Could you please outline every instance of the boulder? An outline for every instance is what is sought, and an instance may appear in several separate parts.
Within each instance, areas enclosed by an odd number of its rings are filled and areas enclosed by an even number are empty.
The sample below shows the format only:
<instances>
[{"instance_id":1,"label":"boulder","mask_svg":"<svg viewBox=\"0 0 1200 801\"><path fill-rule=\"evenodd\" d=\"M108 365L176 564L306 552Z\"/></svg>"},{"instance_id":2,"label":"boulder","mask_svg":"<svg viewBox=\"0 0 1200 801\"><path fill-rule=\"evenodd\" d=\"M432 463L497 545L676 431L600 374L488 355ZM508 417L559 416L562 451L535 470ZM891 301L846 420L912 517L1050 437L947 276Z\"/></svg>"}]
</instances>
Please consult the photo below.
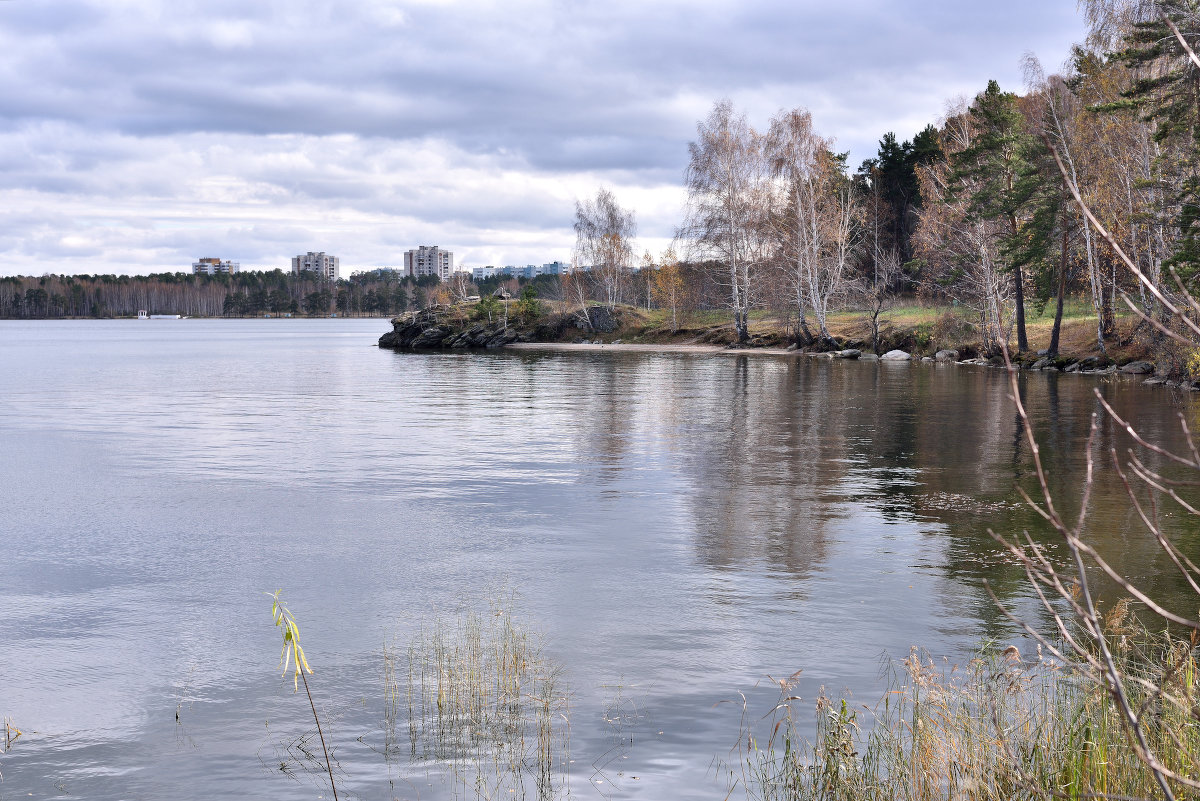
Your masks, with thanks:
<instances>
[{"instance_id":1,"label":"boulder","mask_svg":"<svg viewBox=\"0 0 1200 801\"><path fill-rule=\"evenodd\" d=\"M1064 372L1071 373L1079 372L1082 368L1082 362L1075 362L1064 368Z\"/></svg>"},{"instance_id":2,"label":"boulder","mask_svg":"<svg viewBox=\"0 0 1200 801\"><path fill-rule=\"evenodd\" d=\"M935 361L934 357L926 356L921 358L921 361L931 363Z\"/></svg>"},{"instance_id":3,"label":"boulder","mask_svg":"<svg viewBox=\"0 0 1200 801\"><path fill-rule=\"evenodd\" d=\"M882 355L880 360L889 361L910 361L912 357L910 354L902 350L896 349L897 350L892 350Z\"/></svg>"},{"instance_id":4,"label":"boulder","mask_svg":"<svg viewBox=\"0 0 1200 801\"><path fill-rule=\"evenodd\" d=\"M946 349L937 351L934 356L934 359L939 362L950 362L957 361L959 354L957 350Z\"/></svg>"},{"instance_id":5,"label":"boulder","mask_svg":"<svg viewBox=\"0 0 1200 801\"><path fill-rule=\"evenodd\" d=\"M439 347L443 341L447 338L450 333L450 329L439 326L434 326L424 330L415 338L410 342L409 347L414 349Z\"/></svg>"},{"instance_id":6,"label":"boulder","mask_svg":"<svg viewBox=\"0 0 1200 801\"><path fill-rule=\"evenodd\" d=\"M1156 385L1169 383L1167 378L1160 376L1152 376L1144 381L1145 384L1150 385Z\"/></svg>"},{"instance_id":7,"label":"boulder","mask_svg":"<svg viewBox=\"0 0 1200 801\"><path fill-rule=\"evenodd\" d=\"M786 349L787 352L793 352L797 350L799 346L795 343L791 343Z\"/></svg>"},{"instance_id":8,"label":"boulder","mask_svg":"<svg viewBox=\"0 0 1200 801\"><path fill-rule=\"evenodd\" d=\"M847 349L836 351L831 353L832 358L843 359L857 359L861 357L861 351L856 349Z\"/></svg>"},{"instance_id":9,"label":"boulder","mask_svg":"<svg viewBox=\"0 0 1200 801\"><path fill-rule=\"evenodd\" d=\"M1033 363L1030 368L1032 370L1040 370L1053 365L1054 360L1047 357L1042 357Z\"/></svg>"},{"instance_id":10,"label":"boulder","mask_svg":"<svg viewBox=\"0 0 1200 801\"><path fill-rule=\"evenodd\" d=\"M1146 361L1133 361L1120 368L1120 372L1127 374L1140 375L1148 374L1154 372L1154 365Z\"/></svg>"}]
</instances>

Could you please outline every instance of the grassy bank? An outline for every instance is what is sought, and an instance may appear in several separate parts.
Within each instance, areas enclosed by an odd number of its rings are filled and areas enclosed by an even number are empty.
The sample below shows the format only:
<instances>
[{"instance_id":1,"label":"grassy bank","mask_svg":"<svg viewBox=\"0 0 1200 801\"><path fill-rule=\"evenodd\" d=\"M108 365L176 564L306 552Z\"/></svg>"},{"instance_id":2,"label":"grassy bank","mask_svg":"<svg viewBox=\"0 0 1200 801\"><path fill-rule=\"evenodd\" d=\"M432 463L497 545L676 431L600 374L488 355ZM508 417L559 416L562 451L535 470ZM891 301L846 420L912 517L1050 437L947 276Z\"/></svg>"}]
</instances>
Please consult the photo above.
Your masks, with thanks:
<instances>
[{"instance_id":1,"label":"grassy bank","mask_svg":"<svg viewBox=\"0 0 1200 801\"><path fill-rule=\"evenodd\" d=\"M620 306L615 316L616 327L610 331L589 332L571 325L545 325L547 320L559 321L576 316L579 309L560 302L543 302L544 313L532 339L543 342L569 342L583 340L610 343L704 345L730 345L736 342L728 314L722 310L679 313L673 320L670 310ZM974 316L960 307L909 300L880 315L880 353L897 347L921 357L943 349L957 350L963 357L979 355L981 339ZM1090 303L1082 299L1071 299L1065 304L1059 351L1064 360L1076 360L1100 354L1096 341L1096 322ZM1153 359L1153 342L1147 330L1137 330L1137 319L1128 314L1117 317L1116 330L1107 344L1107 359L1118 364L1140 359ZM786 347L794 341L795 319L761 310L750 315L750 347ZM862 311L844 310L829 315L828 328L841 347L871 350L871 332L868 319ZM1053 320L1053 308L1049 305L1040 313L1031 307L1027 323L1032 356L1049 345Z\"/></svg>"}]
</instances>

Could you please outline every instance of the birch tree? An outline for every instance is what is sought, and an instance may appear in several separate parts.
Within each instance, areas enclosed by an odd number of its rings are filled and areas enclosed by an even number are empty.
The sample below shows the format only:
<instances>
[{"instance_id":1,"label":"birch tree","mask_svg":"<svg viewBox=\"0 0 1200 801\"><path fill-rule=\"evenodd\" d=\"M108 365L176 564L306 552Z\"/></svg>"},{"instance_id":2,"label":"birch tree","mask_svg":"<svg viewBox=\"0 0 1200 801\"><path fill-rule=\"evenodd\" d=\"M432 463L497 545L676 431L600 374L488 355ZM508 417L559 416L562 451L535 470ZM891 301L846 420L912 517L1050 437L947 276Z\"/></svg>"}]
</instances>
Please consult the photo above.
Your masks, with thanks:
<instances>
[{"instance_id":1,"label":"birch tree","mask_svg":"<svg viewBox=\"0 0 1200 801\"><path fill-rule=\"evenodd\" d=\"M637 228L634 212L620 207L614 195L608 188L600 188L594 199L576 203L576 262L590 267L590 276L598 287L604 303L611 310L621 301L623 289L631 272L634 249L633 241Z\"/></svg>"},{"instance_id":2,"label":"birch tree","mask_svg":"<svg viewBox=\"0 0 1200 801\"><path fill-rule=\"evenodd\" d=\"M772 217L779 244L778 252L795 289L801 331L809 339L804 308L811 308L822 340L833 341L826 324L830 305L846 290L851 260L856 255L861 233L861 209L845 170L843 159L832 153L833 141L820 136L813 130L811 114L802 108L779 113L772 121L766 144L766 154L777 191L777 208Z\"/></svg>"},{"instance_id":3,"label":"birch tree","mask_svg":"<svg viewBox=\"0 0 1200 801\"><path fill-rule=\"evenodd\" d=\"M693 260L711 259L721 263L728 277L725 287L738 343L749 340L749 314L754 302L752 282L764 259L767 200L769 190L761 137L749 126L743 113L736 112L731 102L726 99L717 102L708 117L697 124L697 139L689 145L689 164L684 175L689 198L687 216L682 233L688 244Z\"/></svg>"}]
</instances>

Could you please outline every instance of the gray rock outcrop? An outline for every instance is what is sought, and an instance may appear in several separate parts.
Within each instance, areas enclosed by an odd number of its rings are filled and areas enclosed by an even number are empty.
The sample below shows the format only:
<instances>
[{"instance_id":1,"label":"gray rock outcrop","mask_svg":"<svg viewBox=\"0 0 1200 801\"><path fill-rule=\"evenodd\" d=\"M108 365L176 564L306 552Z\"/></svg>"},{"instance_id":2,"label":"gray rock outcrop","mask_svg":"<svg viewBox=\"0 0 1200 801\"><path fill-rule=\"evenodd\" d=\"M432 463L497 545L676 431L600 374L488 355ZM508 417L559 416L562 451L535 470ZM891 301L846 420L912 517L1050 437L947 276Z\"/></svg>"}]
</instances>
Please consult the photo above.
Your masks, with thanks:
<instances>
[{"instance_id":1,"label":"gray rock outcrop","mask_svg":"<svg viewBox=\"0 0 1200 801\"><path fill-rule=\"evenodd\" d=\"M1120 372L1127 374L1140 375L1148 374L1154 372L1154 365L1146 361L1135 361L1125 365L1120 368Z\"/></svg>"},{"instance_id":2,"label":"gray rock outcrop","mask_svg":"<svg viewBox=\"0 0 1200 801\"><path fill-rule=\"evenodd\" d=\"M576 316L575 324L578 328L600 333L611 333L618 328L619 322L614 314L607 307L599 306L588 307L586 319L582 314Z\"/></svg>"},{"instance_id":3,"label":"gray rock outcrop","mask_svg":"<svg viewBox=\"0 0 1200 801\"><path fill-rule=\"evenodd\" d=\"M497 348L515 341L521 336L514 327L506 327L501 321L490 324L479 322L466 328L456 327L445 320L447 308L443 307L433 307L424 310L403 314L393 320L393 330L380 337L378 343L380 347L402 350L436 349Z\"/></svg>"},{"instance_id":4,"label":"gray rock outcrop","mask_svg":"<svg viewBox=\"0 0 1200 801\"><path fill-rule=\"evenodd\" d=\"M882 355L880 360L889 361L910 361L912 357L910 354L902 350L895 349L897 350L892 350Z\"/></svg>"}]
</instances>

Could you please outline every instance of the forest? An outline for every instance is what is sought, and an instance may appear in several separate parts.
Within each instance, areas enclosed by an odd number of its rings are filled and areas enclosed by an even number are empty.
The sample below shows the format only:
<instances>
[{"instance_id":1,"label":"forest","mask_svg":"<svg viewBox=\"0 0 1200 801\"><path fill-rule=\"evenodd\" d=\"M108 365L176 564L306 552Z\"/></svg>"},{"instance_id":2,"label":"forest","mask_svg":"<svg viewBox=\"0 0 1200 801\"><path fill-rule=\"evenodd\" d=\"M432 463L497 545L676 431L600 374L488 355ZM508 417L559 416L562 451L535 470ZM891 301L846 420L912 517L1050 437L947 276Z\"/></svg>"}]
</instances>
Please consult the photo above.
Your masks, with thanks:
<instances>
[{"instance_id":1,"label":"forest","mask_svg":"<svg viewBox=\"0 0 1200 801\"><path fill-rule=\"evenodd\" d=\"M831 339L826 318L833 309L860 309L877 337L879 317L904 294L967 311L984 353L1029 351L1026 318L1052 304L1055 319L1046 353L1056 355L1064 304L1068 297L1087 301L1094 321L1093 347L1102 355L1121 339L1144 335L1167 361L1184 358L1165 329L1184 329L1171 310L1185 306L1183 290L1194 287L1200 262L1200 59L1200 16L1192 3L1085 2L1090 34L1059 70L1049 73L1031 53L1022 59L1025 86L1019 94L991 80L976 96L947 99L944 116L904 142L891 132L880 138L877 154L851 171L834 140L817 132L805 108L784 109L759 130L728 100L718 101L697 128L685 177L689 205L674 248L655 260L657 275L643 282L652 301L673 308L728 308L738 340L747 341L752 312L765 307L793 315L799 344ZM574 286L575 298L611 303L639 295L633 275L635 217L605 188L594 199L577 205L577 261L594 265L589 287ZM1133 330L1118 331L1118 318L1133 319Z\"/></svg>"},{"instance_id":2,"label":"forest","mask_svg":"<svg viewBox=\"0 0 1200 801\"><path fill-rule=\"evenodd\" d=\"M438 278L430 276L414 279L391 269L356 273L349 278L332 282L313 272L289 273L280 270L214 274L165 273L146 275L47 275L39 277L0 277L0 318L38 319L84 317L135 317L140 309L153 314L179 314L191 317L286 315L325 317L335 314L339 316L388 316L428 304L437 293Z\"/></svg>"}]
</instances>

